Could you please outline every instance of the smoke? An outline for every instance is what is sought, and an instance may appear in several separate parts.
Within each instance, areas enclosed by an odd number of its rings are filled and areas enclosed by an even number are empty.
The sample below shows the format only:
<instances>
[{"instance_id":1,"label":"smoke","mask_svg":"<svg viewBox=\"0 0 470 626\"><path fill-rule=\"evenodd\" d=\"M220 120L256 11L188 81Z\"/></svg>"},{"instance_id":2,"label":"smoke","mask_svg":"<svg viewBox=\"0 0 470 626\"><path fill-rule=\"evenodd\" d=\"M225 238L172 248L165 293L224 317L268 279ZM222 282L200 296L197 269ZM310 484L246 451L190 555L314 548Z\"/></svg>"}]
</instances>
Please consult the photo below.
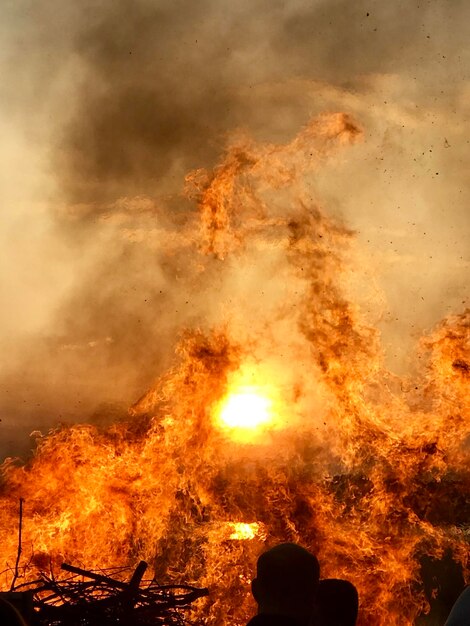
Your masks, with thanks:
<instances>
[{"instance_id":1,"label":"smoke","mask_svg":"<svg viewBox=\"0 0 470 626\"><path fill-rule=\"evenodd\" d=\"M469 143L464 133L470 107L468 24L468 2L436 0L425 2L334 1L250 2L114 0L34 4L25 0L2 4L1 171L3 282L0 456L24 450L28 431L66 421L118 419L169 363L179 329L218 322L220 308L211 306L222 291L229 298L244 272L199 271L194 261L194 204L181 195L186 172L215 164L232 130L242 128L261 141L288 142L311 117L328 110L351 113L364 129L363 141L338 153L306 180L306 189L325 210L357 232L368 277L374 270L382 304L370 303L359 288L358 297L382 332L390 367L404 371L414 341L445 314L464 308L468 263L468 186L464 175ZM247 271L254 287L267 278L273 265L265 258L254 258Z\"/></svg>"}]
</instances>

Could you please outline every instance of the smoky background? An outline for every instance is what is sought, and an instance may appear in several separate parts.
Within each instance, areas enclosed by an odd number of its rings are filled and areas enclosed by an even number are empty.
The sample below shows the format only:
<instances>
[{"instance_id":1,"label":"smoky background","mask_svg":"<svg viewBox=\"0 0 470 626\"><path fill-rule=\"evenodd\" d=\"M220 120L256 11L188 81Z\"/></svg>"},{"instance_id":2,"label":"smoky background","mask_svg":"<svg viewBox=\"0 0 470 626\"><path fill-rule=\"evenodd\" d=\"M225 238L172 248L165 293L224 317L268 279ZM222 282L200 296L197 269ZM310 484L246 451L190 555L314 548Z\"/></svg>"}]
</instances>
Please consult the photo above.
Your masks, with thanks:
<instances>
[{"instance_id":1,"label":"smoky background","mask_svg":"<svg viewBox=\"0 0 470 626\"><path fill-rule=\"evenodd\" d=\"M1 231L1 283L0 456L28 453L32 429L46 429L60 422L91 421L105 423L125 416L128 407L170 363L178 333L183 327L214 322L212 306L224 274L207 271L202 279L190 262L194 255L191 223L196 208L181 195L185 174L196 167L214 167L231 131L242 128L260 141L287 142L309 118L324 111L346 111L365 129L363 141L336 154L306 183L313 199L356 232L368 273L373 269L383 297L370 315L381 330L388 364L396 373L407 373L413 364L412 349L419 336L445 315L465 308L468 279L468 118L470 103L468 24L470 9L465 1L394 2L364 1L220 2L118 0L37 3L19 0L2 2L0 23Z\"/></svg>"}]
</instances>

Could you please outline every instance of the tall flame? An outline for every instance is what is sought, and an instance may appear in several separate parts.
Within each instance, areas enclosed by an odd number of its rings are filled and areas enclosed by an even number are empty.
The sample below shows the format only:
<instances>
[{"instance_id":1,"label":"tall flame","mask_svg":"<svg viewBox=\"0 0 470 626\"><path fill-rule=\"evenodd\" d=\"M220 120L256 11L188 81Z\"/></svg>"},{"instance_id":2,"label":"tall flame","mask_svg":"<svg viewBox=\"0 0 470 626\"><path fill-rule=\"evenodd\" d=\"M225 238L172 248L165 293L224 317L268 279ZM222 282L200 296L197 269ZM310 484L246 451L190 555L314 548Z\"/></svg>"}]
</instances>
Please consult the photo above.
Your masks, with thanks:
<instances>
[{"instance_id":1,"label":"tall flame","mask_svg":"<svg viewBox=\"0 0 470 626\"><path fill-rule=\"evenodd\" d=\"M200 276L219 282L220 302L214 302L210 327L183 332L173 367L132 407L128 421L102 430L89 424L60 429L38 440L35 456L24 466L11 459L3 465L0 498L0 561L4 564L1 587L9 588L16 551L17 499L25 498L23 559L20 570L22 580L35 579L41 569L57 568L63 559L88 568L134 564L142 558L152 564L157 579L193 582L211 588L210 604L200 607L198 616L208 624L244 624L253 610L249 584L259 552L278 541L298 541L319 555L323 576L347 577L358 587L361 600L360 626L409 626L431 605L433 590L422 584L423 557L439 559L448 551L468 580L469 446L469 311L449 317L421 342L418 355L423 367L414 379L399 379L385 370L378 332L363 315L353 297L357 290L360 250L354 247L352 232L331 218L311 199L313 191L306 178L340 146L360 139L360 130L348 116L340 114L317 118L286 145L260 145L242 136L234 140L214 172L198 171L188 176L188 195L197 202L198 212L181 235L191 248ZM243 430L249 438L230 436ZM227 294L223 278L231 285Z\"/></svg>"}]
</instances>

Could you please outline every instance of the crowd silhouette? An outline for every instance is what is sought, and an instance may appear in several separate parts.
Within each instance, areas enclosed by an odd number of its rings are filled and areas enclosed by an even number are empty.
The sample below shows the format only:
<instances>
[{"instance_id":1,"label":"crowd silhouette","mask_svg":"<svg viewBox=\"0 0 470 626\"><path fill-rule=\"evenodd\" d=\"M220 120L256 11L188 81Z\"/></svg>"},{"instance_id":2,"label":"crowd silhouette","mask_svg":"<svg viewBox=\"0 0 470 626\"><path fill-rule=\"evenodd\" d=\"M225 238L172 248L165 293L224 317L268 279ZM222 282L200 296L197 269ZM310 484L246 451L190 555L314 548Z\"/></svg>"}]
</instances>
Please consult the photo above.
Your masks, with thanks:
<instances>
[{"instance_id":1,"label":"crowd silhouette","mask_svg":"<svg viewBox=\"0 0 470 626\"><path fill-rule=\"evenodd\" d=\"M266 551L258 558L256 576L252 582L252 594L258 606L258 612L249 622L247 626L355 626L358 617L359 601L357 589L350 581L339 579L320 579L320 567L317 558L305 548L293 543L282 543ZM470 626L470 587L466 587L457 600L443 626Z\"/></svg>"}]
</instances>

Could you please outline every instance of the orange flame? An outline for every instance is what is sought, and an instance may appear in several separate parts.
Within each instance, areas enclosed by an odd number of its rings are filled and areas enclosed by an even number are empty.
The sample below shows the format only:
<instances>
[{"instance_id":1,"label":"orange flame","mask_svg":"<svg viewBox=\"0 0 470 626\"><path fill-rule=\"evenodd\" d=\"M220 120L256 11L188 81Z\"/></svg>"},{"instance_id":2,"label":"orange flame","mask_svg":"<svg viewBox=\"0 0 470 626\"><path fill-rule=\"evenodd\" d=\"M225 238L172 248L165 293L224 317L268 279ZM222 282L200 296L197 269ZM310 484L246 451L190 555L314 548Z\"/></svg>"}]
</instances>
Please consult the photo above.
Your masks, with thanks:
<instances>
[{"instance_id":1,"label":"orange flame","mask_svg":"<svg viewBox=\"0 0 470 626\"><path fill-rule=\"evenodd\" d=\"M339 146L360 138L360 130L347 116L340 114L316 119L286 146L262 145L238 137L213 173L199 171L188 176L188 193L197 200L200 223L193 251L203 271L241 273L232 307L225 303L221 320L213 329L187 331L179 342L176 363L130 411L129 421L102 430L87 424L63 428L39 439L34 457L24 466L11 459L3 464L0 497L0 560L4 565L0 586L9 588L16 552L16 504L19 497L25 498L21 581L35 579L41 569L56 568L63 560L89 568L133 565L142 559L151 563L158 581L191 582L211 588L210 604L199 608L198 617L210 626L226 622L243 625L254 609L249 586L259 552L278 541L298 541L314 551L320 559L323 576L346 577L358 587L361 600L360 626L409 626L430 603L421 581L422 556L439 558L449 549L468 579L468 521L470 490L468 430L469 416L469 311L448 318L422 342L422 361L427 364L414 380L399 381L384 369L378 332L365 322L347 290L347 276L355 251L351 232L327 216L305 193L305 177ZM231 417L253 410L258 425L248 438L230 437L220 420L236 426ZM253 266L264 275L263 294L255 295L250 277ZM243 404L232 412L233 402Z\"/></svg>"}]
</instances>

